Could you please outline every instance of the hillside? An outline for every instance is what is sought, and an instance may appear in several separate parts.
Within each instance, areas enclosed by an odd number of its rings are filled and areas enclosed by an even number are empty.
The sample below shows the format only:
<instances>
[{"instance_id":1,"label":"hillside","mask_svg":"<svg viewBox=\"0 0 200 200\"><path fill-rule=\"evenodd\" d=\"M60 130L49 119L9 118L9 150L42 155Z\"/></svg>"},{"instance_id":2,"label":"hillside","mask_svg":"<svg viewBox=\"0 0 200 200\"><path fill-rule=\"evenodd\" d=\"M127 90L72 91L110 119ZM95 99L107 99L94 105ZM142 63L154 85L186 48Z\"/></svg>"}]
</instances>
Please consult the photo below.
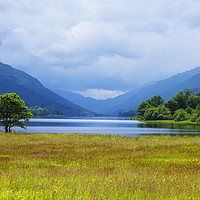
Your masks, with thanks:
<instances>
[{"instance_id":1,"label":"hillside","mask_svg":"<svg viewBox=\"0 0 200 200\"><path fill-rule=\"evenodd\" d=\"M198 88L200 85L200 66L196 68L182 73L180 73L167 79L165 79L154 84L143 88L137 92L130 98L126 101L121 103L119 107L127 111L132 109L136 109L137 105L142 101L150 98L155 95L160 95L166 100L176 95L176 93L180 91L181 90ZM113 111L114 110L118 108L112 107Z\"/></svg>"},{"instance_id":2,"label":"hillside","mask_svg":"<svg viewBox=\"0 0 200 200\"><path fill-rule=\"evenodd\" d=\"M59 95L63 96L63 97L72 101L80 106L98 113L107 114L112 114L117 115L121 112L127 111L135 109L140 102L149 98L155 95L160 95L166 100L170 98L175 95L178 91L183 90L186 88L191 89L200 87L200 66L189 71L177 74L171 77L157 82L151 85L145 86L141 88L136 90L132 90L124 94L117 97L104 100L97 100L90 98L85 98L80 95L69 92L59 90L55 90Z\"/></svg>"},{"instance_id":3,"label":"hillside","mask_svg":"<svg viewBox=\"0 0 200 200\"><path fill-rule=\"evenodd\" d=\"M136 91L132 91L122 95L112 98L105 100L98 100L88 97L83 97L82 95L67 91L56 89L53 90L53 91L68 100L84 108L100 114L114 114L109 112L110 107L115 106L117 107L120 101L121 102L122 102L126 100L133 95Z\"/></svg>"},{"instance_id":4,"label":"hillside","mask_svg":"<svg viewBox=\"0 0 200 200\"><path fill-rule=\"evenodd\" d=\"M22 71L14 69L14 68L8 65L6 65L0 62L0 92L1 94L5 93L9 93L13 92L18 94L25 102L28 106L33 106L37 105L39 106L43 104L49 107L54 107L62 111L65 117L66 116L88 116L95 115L94 113L87 110L69 101L53 92L45 87L35 78Z\"/></svg>"}]
</instances>

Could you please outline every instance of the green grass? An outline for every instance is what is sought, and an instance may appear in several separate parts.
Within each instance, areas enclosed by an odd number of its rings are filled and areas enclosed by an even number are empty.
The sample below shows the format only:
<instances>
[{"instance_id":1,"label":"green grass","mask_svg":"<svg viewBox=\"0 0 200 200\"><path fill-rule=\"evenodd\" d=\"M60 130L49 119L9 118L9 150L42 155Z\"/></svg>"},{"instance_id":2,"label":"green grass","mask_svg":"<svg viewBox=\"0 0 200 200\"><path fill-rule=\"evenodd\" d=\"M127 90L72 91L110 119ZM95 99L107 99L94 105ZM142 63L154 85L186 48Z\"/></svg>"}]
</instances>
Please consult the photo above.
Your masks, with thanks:
<instances>
[{"instance_id":1,"label":"green grass","mask_svg":"<svg viewBox=\"0 0 200 200\"><path fill-rule=\"evenodd\" d=\"M157 199L199 199L200 195L200 136L188 137L190 136L162 136L126 137L91 135L59 134L8 134L0 133L0 199L73 199L98 199L125 199L123 200L132 199Z\"/></svg>"},{"instance_id":2,"label":"green grass","mask_svg":"<svg viewBox=\"0 0 200 200\"><path fill-rule=\"evenodd\" d=\"M200 125L200 123L196 122L192 122L189 120L185 121L181 121L169 120L139 120L142 122L146 122L161 123L176 124L186 124L191 125L189 124L194 125Z\"/></svg>"}]
</instances>

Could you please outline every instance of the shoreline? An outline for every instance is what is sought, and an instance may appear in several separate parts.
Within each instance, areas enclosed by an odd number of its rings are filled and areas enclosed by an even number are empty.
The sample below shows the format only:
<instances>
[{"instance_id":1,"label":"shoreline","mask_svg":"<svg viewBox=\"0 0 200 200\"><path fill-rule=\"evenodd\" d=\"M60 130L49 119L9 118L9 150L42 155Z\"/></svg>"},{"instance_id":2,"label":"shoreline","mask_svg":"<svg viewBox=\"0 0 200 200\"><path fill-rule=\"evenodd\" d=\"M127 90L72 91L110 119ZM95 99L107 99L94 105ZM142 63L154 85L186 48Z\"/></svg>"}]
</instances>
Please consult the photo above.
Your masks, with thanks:
<instances>
[{"instance_id":1,"label":"shoreline","mask_svg":"<svg viewBox=\"0 0 200 200\"><path fill-rule=\"evenodd\" d=\"M200 125L200 123L188 121L181 121L167 120L141 120L137 119L139 120L135 119L131 119L131 120L136 121L148 123L156 123L171 124L179 124L194 125Z\"/></svg>"}]
</instances>

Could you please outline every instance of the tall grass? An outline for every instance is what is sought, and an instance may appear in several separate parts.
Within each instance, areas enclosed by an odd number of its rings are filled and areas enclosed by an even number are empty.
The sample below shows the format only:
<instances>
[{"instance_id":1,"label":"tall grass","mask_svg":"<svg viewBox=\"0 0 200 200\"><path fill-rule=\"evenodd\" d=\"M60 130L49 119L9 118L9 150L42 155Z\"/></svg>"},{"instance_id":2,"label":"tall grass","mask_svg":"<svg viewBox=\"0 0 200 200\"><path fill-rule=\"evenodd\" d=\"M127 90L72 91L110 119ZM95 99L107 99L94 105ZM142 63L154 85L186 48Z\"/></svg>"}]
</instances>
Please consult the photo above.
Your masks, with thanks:
<instances>
[{"instance_id":1,"label":"tall grass","mask_svg":"<svg viewBox=\"0 0 200 200\"><path fill-rule=\"evenodd\" d=\"M92 135L58 134L8 134L0 133L0 199L88 199L152 199L200 199L200 136L191 137L167 136L124 137Z\"/></svg>"}]
</instances>

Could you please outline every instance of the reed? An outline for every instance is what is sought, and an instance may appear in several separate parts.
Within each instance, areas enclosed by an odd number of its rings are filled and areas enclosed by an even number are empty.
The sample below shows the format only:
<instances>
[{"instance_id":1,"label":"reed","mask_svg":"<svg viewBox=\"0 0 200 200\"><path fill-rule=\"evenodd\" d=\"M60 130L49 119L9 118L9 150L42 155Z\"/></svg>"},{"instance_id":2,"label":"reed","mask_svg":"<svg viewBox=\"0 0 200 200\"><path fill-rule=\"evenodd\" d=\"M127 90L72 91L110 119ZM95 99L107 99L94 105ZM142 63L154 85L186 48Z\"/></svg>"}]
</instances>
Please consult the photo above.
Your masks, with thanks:
<instances>
[{"instance_id":1,"label":"reed","mask_svg":"<svg viewBox=\"0 0 200 200\"><path fill-rule=\"evenodd\" d=\"M199 199L200 195L200 136L155 136L133 137L127 137L75 134L10 134L0 133L0 199L86 199L126 199Z\"/></svg>"}]
</instances>

